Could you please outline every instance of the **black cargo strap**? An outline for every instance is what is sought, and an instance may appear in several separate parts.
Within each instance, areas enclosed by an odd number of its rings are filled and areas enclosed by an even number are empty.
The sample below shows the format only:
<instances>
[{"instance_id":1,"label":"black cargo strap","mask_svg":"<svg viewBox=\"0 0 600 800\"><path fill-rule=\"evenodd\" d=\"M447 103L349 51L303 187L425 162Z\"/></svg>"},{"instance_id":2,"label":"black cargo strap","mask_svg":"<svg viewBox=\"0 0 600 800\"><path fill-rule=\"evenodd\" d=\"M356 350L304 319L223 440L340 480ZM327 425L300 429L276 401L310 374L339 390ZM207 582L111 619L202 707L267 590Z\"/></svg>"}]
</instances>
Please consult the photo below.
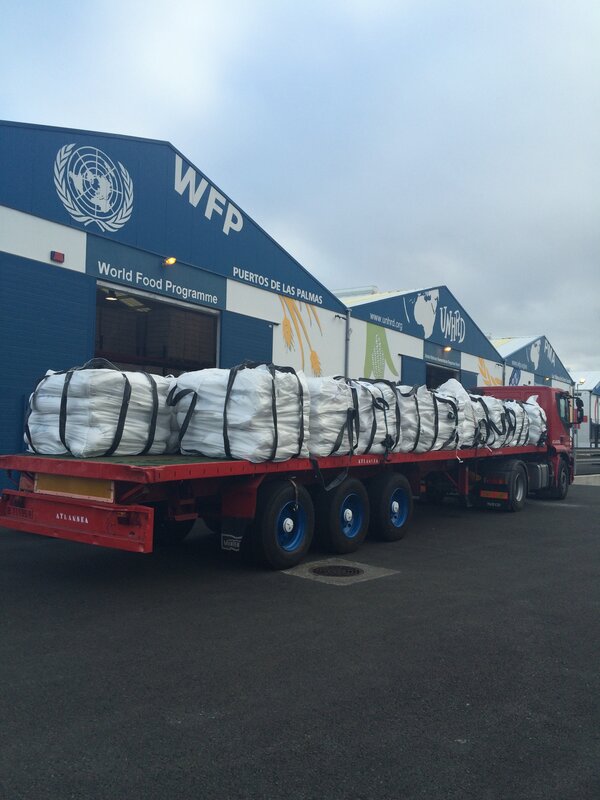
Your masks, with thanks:
<instances>
[{"instance_id":1,"label":"black cargo strap","mask_svg":"<svg viewBox=\"0 0 600 800\"><path fill-rule=\"evenodd\" d=\"M516 442L514 442L513 446L520 446L522 443L522 436L525 441L527 440L529 432L529 419L522 401L515 400L514 403L521 408L522 413L521 422L518 432L517 431L517 416L516 411L512 410L515 416L515 423L514 432L516 435ZM524 436L523 435L526 421L527 423L527 429Z\"/></svg>"},{"instance_id":2,"label":"black cargo strap","mask_svg":"<svg viewBox=\"0 0 600 800\"><path fill-rule=\"evenodd\" d=\"M181 450L182 441L187 431L198 400L198 395L194 390L190 388L177 391L177 385L174 385L167 397L167 404L174 407L185 397L191 394L192 396L189 406L179 430L178 437L178 443ZM191 450L188 452L200 452Z\"/></svg>"},{"instance_id":3,"label":"black cargo strap","mask_svg":"<svg viewBox=\"0 0 600 800\"><path fill-rule=\"evenodd\" d=\"M346 418L342 424L339 431L334 444L328 456L332 456L339 451L346 435L348 436L348 449L350 454L352 454L354 447L352 439L354 413L354 409L348 408L346 412Z\"/></svg>"},{"instance_id":4,"label":"black cargo strap","mask_svg":"<svg viewBox=\"0 0 600 800\"><path fill-rule=\"evenodd\" d=\"M338 474L330 483L326 484L323 474L317 459L310 459L312 465L316 476L320 482L324 490L328 492L336 488L348 477L349 471L347 467Z\"/></svg>"},{"instance_id":5,"label":"black cargo strap","mask_svg":"<svg viewBox=\"0 0 600 800\"><path fill-rule=\"evenodd\" d=\"M358 398L358 393L353 380L338 375L333 377L333 380L344 382L350 389L353 407L347 410L346 418L333 450L331 451L330 455L336 453L340 446L345 432L347 431L348 435L348 440L349 454L353 455L359 443L360 431L360 414Z\"/></svg>"},{"instance_id":6,"label":"black cargo strap","mask_svg":"<svg viewBox=\"0 0 600 800\"><path fill-rule=\"evenodd\" d=\"M151 449L155 439L158 416L159 402L156 382L150 374L145 372L143 373L149 382L152 396L152 413L150 421L147 441L145 446L139 455L146 455Z\"/></svg>"},{"instance_id":7,"label":"black cargo strap","mask_svg":"<svg viewBox=\"0 0 600 800\"><path fill-rule=\"evenodd\" d=\"M447 449L449 444L454 444L458 447L458 434L457 430L458 422L458 406L452 399L439 396L435 391L432 393L438 403L444 403L450 406L450 410L448 412L448 419L454 421L454 429L450 436L443 443L439 449Z\"/></svg>"},{"instance_id":8,"label":"black cargo strap","mask_svg":"<svg viewBox=\"0 0 600 800\"><path fill-rule=\"evenodd\" d=\"M305 433L304 406L304 389L301 381L296 371L293 367L285 366L278 366L271 364L266 364L272 374L274 390L275 388L275 376L276 372L287 374L293 374L296 379L298 386L299 416L299 426L298 449L294 457L300 457L304 443Z\"/></svg>"},{"instance_id":9,"label":"black cargo strap","mask_svg":"<svg viewBox=\"0 0 600 800\"><path fill-rule=\"evenodd\" d=\"M367 445L364 449L364 454L368 454L370 451L374 441L375 436L377 429L377 421L375 411L376 406L375 403L375 398L371 392L369 393L371 400L371 408L372 422Z\"/></svg>"},{"instance_id":10,"label":"black cargo strap","mask_svg":"<svg viewBox=\"0 0 600 800\"><path fill-rule=\"evenodd\" d=\"M275 460L278 446L278 431L276 389L276 372L293 374L296 378L298 385L298 395L300 410L300 418L298 444L298 449L294 457L298 457L302 451L305 434L304 405L304 389L297 373L293 367L280 367L268 362L256 362L246 361L230 370L224 406L223 434L224 446L227 458L232 458L228 429L228 418L227 409L235 380L240 371L247 369L255 369L261 366L266 366L272 378L271 389L271 405L274 433L274 440L270 460Z\"/></svg>"},{"instance_id":11,"label":"black cargo strap","mask_svg":"<svg viewBox=\"0 0 600 800\"><path fill-rule=\"evenodd\" d=\"M373 403L374 409L382 412L383 414L385 430L385 437L379 442L384 448L384 458L387 459L390 451L394 445L394 438L389 434L388 415L387 413L390 408L389 403L384 399L383 392L379 387L374 387L381 393L381 397L375 397ZM376 416L374 412L374 420Z\"/></svg>"},{"instance_id":12,"label":"black cargo strap","mask_svg":"<svg viewBox=\"0 0 600 800\"><path fill-rule=\"evenodd\" d=\"M479 442L483 445L489 445L492 431L492 425L489 414L489 411L482 397L478 395L471 395L471 400L479 403L484 411L485 419L479 421Z\"/></svg>"},{"instance_id":13,"label":"black cargo strap","mask_svg":"<svg viewBox=\"0 0 600 800\"><path fill-rule=\"evenodd\" d=\"M349 382L353 405L353 410L349 412L349 420L350 426L349 430L350 436L350 454L353 455L355 450L358 448L360 435L360 413L357 388Z\"/></svg>"},{"instance_id":14,"label":"black cargo strap","mask_svg":"<svg viewBox=\"0 0 600 800\"><path fill-rule=\"evenodd\" d=\"M104 359L92 359L82 366L66 371L61 397L59 417L59 439L67 451L71 452L66 440L66 430L69 386L75 372L91 369L111 369L118 371L116 367ZM111 445L102 456L112 456L117 449L121 441L123 433L131 396L131 384L125 373L121 372L124 382L124 387L122 401L114 437Z\"/></svg>"},{"instance_id":15,"label":"black cargo strap","mask_svg":"<svg viewBox=\"0 0 600 800\"><path fill-rule=\"evenodd\" d=\"M386 405L379 410L383 410L386 435L382 443L385 449L385 453L386 459L390 452L396 449L400 440L401 432L401 427L400 410L396 390L396 386L393 382L383 379L367 381L380 390L381 396L381 402ZM388 415L387 413L390 409L390 404L384 399L383 391L378 384L383 384L390 389L394 397L395 419L395 438L389 432Z\"/></svg>"},{"instance_id":16,"label":"black cargo strap","mask_svg":"<svg viewBox=\"0 0 600 800\"><path fill-rule=\"evenodd\" d=\"M125 373L122 373L125 383L123 397L118 421L114 439L110 448L105 452L104 456L112 456L120 444L123 433L131 396L131 384Z\"/></svg>"},{"instance_id":17,"label":"black cargo strap","mask_svg":"<svg viewBox=\"0 0 600 800\"><path fill-rule=\"evenodd\" d=\"M516 415L513 409L506 406L504 406L505 410L506 428L506 434L503 442L503 446L507 446L507 444L512 438L516 430Z\"/></svg>"}]
</instances>

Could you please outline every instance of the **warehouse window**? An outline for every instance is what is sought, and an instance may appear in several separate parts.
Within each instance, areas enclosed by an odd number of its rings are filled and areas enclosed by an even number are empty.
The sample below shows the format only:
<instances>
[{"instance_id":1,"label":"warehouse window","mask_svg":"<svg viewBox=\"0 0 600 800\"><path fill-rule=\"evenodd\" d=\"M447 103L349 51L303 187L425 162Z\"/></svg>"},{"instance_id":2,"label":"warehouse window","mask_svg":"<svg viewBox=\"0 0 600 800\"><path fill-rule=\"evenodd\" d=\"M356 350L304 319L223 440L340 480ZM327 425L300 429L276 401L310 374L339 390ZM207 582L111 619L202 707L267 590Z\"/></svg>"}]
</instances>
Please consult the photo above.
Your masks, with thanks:
<instances>
[{"instance_id":1,"label":"warehouse window","mask_svg":"<svg viewBox=\"0 0 600 800\"><path fill-rule=\"evenodd\" d=\"M96 322L95 355L107 359L122 369L141 370L163 375L178 375L182 372L216 366L217 336L218 315L169 303L107 286L98 286L96 302Z\"/></svg>"}]
</instances>

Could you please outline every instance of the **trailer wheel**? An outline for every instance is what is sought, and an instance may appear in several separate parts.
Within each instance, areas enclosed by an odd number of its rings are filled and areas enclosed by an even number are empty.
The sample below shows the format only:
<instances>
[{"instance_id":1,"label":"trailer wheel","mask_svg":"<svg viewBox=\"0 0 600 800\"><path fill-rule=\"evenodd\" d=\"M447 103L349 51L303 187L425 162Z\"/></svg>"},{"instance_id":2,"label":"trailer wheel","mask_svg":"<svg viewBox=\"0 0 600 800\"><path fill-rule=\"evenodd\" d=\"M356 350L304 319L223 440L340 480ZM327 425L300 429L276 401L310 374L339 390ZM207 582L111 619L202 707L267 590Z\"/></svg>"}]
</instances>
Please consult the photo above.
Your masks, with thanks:
<instances>
[{"instance_id":1,"label":"trailer wheel","mask_svg":"<svg viewBox=\"0 0 600 800\"><path fill-rule=\"evenodd\" d=\"M315 499L317 532L321 543L327 551L337 554L344 554L356 551L363 542L367 535L369 524L369 499L364 485L360 480L353 478L346 478L339 486L329 492L319 490Z\"/></svg>"},{"instance_id":2,"label":"trailer wheel","mask_svg":"<svg viewBox=\"0 0 600 800\"><path fill-rule=\"evenodd\" d=\"M569 472L565 460L561 458L559 464L556 479L556 485L552 486L549 491L549 496L554 499L561 500L565 499L568 493L569 487Z\"/></svg>"},{"instance_id":3,"label":"trailer wheel","mask_svg":"<svg viewBox=\"0 0 600 800\"><path fill-rule=\"evenodd\" d=\"M290 568L301 562L308 551L313 538L314 526L314 509L310 495L304 487L296 486L289 481L273 481L262 485L258 493L257 508L255 520L247 535L251 537L251 544L254 558L276 570Z\"/></svg>"},{"instance_id":4,"label":"trailer wheel","mask_svg":"<svg viewBox=\"0 0 600 800\"><path fill-rule=\"evenodd\" d=\"M506 510L513 512L520 511L525 505L528 491L527 486L527 475L525 466L520 462L516 462L511 465L510 470L507 474L507 487L508 497Z\"/></svg>"},{"instance_id":5,"label":"trailer wheel","mask_svg":"<svg viewBox=\"0 0 600 800\"><path fill-rule=\"evenodd\" d=\"M377 539L390 542L397 541L403 538L413 512L413 498L410 483L404 475L392 472L374 478L368 486L370 506L370 533Z\"/></svg>"}]
</instances>

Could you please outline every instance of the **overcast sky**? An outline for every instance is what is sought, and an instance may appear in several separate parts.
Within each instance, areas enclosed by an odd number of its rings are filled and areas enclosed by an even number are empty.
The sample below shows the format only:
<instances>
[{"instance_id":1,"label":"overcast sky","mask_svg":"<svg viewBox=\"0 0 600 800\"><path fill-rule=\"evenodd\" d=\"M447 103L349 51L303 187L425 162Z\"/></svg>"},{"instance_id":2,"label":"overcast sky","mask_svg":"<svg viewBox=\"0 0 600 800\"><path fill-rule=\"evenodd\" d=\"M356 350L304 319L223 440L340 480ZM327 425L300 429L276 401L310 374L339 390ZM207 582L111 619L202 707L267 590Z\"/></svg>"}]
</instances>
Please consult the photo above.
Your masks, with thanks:
<instances>
[{"instance_id":1,"label":"overcast sky","mask_svg":"<svg viewBox=\"0 0 600 800\"><path fill-rule=\"evenodd\" d=\"M576 380L580 371L600 369L600 4L595 0L472 0L335 0L163 1L41 2L5 3L0 24L0 118L101 131L169 140L328 288L376 285L380 290L411 289L445 283L485 333L497 336L545 335Z\"/></svg>"}]
</instances>

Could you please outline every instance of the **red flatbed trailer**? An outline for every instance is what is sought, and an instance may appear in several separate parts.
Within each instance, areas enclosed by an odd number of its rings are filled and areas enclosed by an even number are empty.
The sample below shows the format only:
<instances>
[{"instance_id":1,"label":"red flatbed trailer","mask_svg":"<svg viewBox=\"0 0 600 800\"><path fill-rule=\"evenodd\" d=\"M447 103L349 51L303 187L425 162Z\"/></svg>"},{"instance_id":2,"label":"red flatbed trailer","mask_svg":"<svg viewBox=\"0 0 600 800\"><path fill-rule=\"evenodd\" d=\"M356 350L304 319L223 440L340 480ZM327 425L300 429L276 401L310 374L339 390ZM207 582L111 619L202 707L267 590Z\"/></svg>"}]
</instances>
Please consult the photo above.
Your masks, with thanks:
<instances>
[{"instance_id":1,"label":"red flatbed trailer","mask_svg":"<svg viewBox=\"0 0 600 800\"><path fill-rule=\"evenodd\" d=\"M523 507L528 493L543 492L562 500L574 475L568 394L548 387L494 387L486 393L524 401L534 390L548 417L548 443L544 445L495 449L481 448L436 451L419 454L357 455L257 463L183 456L112 457L83 459L22 454L0 456L0 468L18 476L18 488L4 490L0 499L0 526L37 534L142 553L152 552L155 538L173 541L182 540L199 517L220 531L223 549L238 550L244 541L256 556L276 569L296 565L307 552L315 527L328 551L339 553L354 552L364 539L368 531L388 542L402 538L411 515L414 496L438 500L451 493L468 505L478 503L515 512Z\"/></svg>"}]
</instances>

